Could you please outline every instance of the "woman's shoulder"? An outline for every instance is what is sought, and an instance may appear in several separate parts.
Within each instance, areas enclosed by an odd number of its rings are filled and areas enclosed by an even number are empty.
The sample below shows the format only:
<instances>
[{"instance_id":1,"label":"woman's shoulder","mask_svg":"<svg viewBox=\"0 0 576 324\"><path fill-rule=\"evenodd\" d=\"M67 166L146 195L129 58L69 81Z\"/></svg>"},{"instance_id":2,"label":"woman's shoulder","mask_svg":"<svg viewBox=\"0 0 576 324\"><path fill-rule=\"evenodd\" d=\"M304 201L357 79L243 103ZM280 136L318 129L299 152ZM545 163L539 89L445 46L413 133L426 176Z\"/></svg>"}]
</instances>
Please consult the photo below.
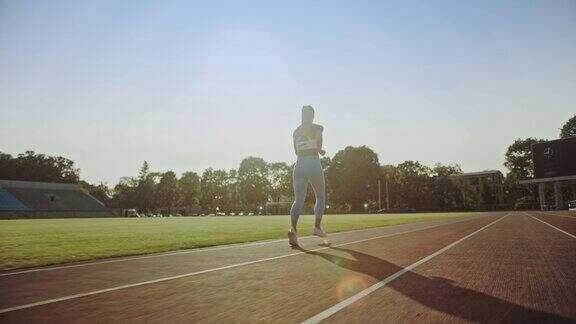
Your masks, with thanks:
<instances>
[{"instance_id":1,"label":"woman's shoulder","mask_svg":"<svg viewBox=\"0 0 576 324\"><path fill-rule=\"evenodd\" d=\"M302 127L301 125L297 127L293 132L294 135L298 134L302 132Z\"/></svg>"},{"instance_id":2,"label":"woman's shoulder","mask_svg":"<svg viewBox=\"0 0 576 324\"><path fill-rule=\"evenodd\" d=\"M301 125L296 128L293 133L294 136L303 135L308 134L308 136L311 135L311 131L313 133L322 132L324 128L320 125L316 124L312 124L310 125Z\"/></svg>"}]
</instances>

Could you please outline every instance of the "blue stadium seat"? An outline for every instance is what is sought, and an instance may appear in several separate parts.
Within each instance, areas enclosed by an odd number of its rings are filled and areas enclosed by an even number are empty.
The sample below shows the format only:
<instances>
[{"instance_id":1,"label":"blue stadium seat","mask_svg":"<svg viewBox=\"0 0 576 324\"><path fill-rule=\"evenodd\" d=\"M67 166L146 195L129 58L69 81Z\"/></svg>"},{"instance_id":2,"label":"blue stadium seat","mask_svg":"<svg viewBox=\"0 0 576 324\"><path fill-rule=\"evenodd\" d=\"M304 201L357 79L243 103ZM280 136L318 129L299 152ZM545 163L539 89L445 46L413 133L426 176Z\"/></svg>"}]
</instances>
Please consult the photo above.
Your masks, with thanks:
<instances>
[{"instance_id":1,"label":"blue stadium seat","mask_svg":"<svg viewBox=\"0 0 576 324\"><path fill-rule=\"evenodd\" d=\"M2 188L0 188L0 210L24 210L28 208L25 205L6 190Z\"/></svg>"}]
</instances>

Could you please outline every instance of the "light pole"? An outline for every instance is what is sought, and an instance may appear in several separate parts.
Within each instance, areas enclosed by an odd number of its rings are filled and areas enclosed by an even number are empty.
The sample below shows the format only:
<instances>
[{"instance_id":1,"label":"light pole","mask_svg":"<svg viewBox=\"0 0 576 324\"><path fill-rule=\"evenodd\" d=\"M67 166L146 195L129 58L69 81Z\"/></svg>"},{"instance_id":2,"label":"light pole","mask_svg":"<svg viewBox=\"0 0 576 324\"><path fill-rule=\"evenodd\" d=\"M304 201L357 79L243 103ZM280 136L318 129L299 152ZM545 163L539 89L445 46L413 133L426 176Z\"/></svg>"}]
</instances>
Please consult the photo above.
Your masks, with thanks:
<instances>
[{"instance_id":1,"label":"light pole","mask_svg":"<svg viewBox=\"0 0 576 324\"><path fill-rule=\"evenodd\" d=\"M378 202L379 206L378 210L380 211L382 209L381 202L381 182L379 178L378 181Z\"/></svg>"}]
</instances>

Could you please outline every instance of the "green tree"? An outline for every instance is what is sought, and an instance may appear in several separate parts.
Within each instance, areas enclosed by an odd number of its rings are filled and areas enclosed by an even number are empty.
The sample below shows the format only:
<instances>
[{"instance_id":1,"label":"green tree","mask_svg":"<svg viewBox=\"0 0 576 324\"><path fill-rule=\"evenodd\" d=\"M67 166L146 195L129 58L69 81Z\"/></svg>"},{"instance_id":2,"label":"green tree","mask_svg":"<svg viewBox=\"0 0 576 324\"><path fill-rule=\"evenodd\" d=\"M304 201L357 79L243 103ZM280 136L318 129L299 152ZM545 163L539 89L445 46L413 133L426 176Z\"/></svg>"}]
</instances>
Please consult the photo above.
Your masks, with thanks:
<instances>
[{"instance_id":1,"label":"green tree","mask_svg":"<svg viewBox=\"0 0 576 324\"><path fill-rule=\"evenodd\" d=\"M21 180L18 175L19 171L15 159L11 155L6 153L0 152L0 179L5 180Z\"/></svg>"},{"instance_id":2,"label":"green tree","mask_svg":"<svg viewBox=\"0 0 576 324\"><path fill-rule=\"evenodd\" d=\"M196 208L199 204L200 198L200 178L197 173L193 172L184 172L181 177L178 181L177 185L178 193L178 205L187 208L188 210L192 210Z\"/></svg>"},{"instance_id":3,"label":"green tree","mask_svg":"<svg viewBox=\"0 0 576 324\"><path fill-rule=\"evenodd\" d=\"M574 136L576 136L576 115L575 115L567 121L563 126L560 133L560 138L566 138Z\"/></svg>"},{"instance_id":4,"label":"green tree","mask_svg":"<svg viewBox=\"0 0 576 324\"><path fill-rule=\"evenodd\" d=\"M405 205L405 204L397 189L400 187L397 180L398 178L398 171L396 166L392 165L381 165L382 180L381 178L382 185L382 200L384 201L388 200L391 209L398 208ZM388 187L388 197L386 197L386 184ZM384 202L383 207L386 208L386 204Z\"/></svg>"},{"instance_id":5,"label":"green tree","mask_svg":"<svg viewBox=\"0 0 576 324\"><path fill-rule=\"evenodd\" d=\"M206 213L215 213L217 208L222 211L229 206L230 202L228 198L229 197L228 186L229 174L224 170L216 170L209 168L203 172L200 184L201 192L200 204Z\"/></svg>"},{"instance_id":6,"label":"green tree","mask_svg":"<svg viewBox=\"0 0 576 324\"><path fill-rule=\"evenodd\" d=\"M228 173L225 183L226 194L225 201L227 208L231 211L238 211L243 209L241 199L239 179L238 175L238 171L234 169L230 169Z\"/></svg>"},{"instance_id":7,"label":"green tree","mask_svg":"<svg viewBox=\"0 0 576 324\"><path fill-rule=\"evenodd\" d=\"M80 179L79 174L79 169L75 168L72 160L59 156L49 156L42 154L37 154L33 151L27 151L24 153L20 154L15 158L8 154L0 153L0 179L11 180L49 182L70 183L78 183Z\"/></svg>"},{"instance_id":8,"label":"green tree","mask_svg":"<svg viewBox=\"0 0 576 324\"><path fill-rule=\"evenodd\" d=\"M534 171L532 153L532 145L538 143L546 141L544 139L528 138L526 139L517 139L514 143L510 145L506 153L504 165L509 169L509 173L505 177L504 183L505 199L507 203L515 205L519 201L533 201L535 187L532 185L520 185L519 180L534 177Z\"/></svg>"},{"instance_id":9,"label":"green tree","mask_svg":"<svg viewBox=\"0 0 576 324\"><path fill-rule=\"evenodd\" d=\"M440 209L456 209L462 206L462 198L461 191L456 181L455 175L456 176L463 173L459 165L455 164L451 165L443 165L438 163L432 170L431 188L432 207Z\"/></svg>"},{"instance_id":10,"label":"green tree","mask_svg":"<svg viewBox=\"0 0 576 324\"><path fill-rule=\"evenodd\" d=\"M158 201L158 206L168 208L169 215L176 201L177 197L177 177L173 171L169 171L162 174L159 182L156 188L156 194Z\"/></svg>"},{"instance_id":11,"label":"green tree","mask_svg":"<svg viewBox=\"0 0 576 324\"><path fill-rule=\"evenodd\" d=\"M108 206L110 202L112 196L111 191L106 184L102 183L98 185L94 185L82 180L79 183L82 188L89 194L104 204Z\"/></svg>"},{"instance_id":12,"label":"green tree","mask_svg":"<svg viewBox=\"0 0 576 324\"><path fill-rule=\"evenodd\" d=\"M280 201L281 197L291 196L292 192L292 168L283 162L278 162L274 163L270 163L268 169L269 170L268 174L269 178L268 181L270 185L270 196L273 201Z\"/></svg>"},{"instance_id":13,"label":"green tree","mask_svg":"<svg viewBox=\"0 0 576 324\"><path fill-rule=\"evenodd\" d=\"M480 193L474 189L467 179L460 177L453 177L452 179L456 185L458 189L460 197L459 208L468 209L470 210L478 208L481 201Z\"/></svg>"},{"instance_id":14,"label":"green tree","mask_svg":"<svg viewBox=\"0 0 576 324\"><path fill-rule=\"evenodd\" d=\"M138 180L130 177L122 177L118 183L114 188L112 198L112 203L115 207L124 208L135 208L139 209L142 207L138 204L137 197L137 192Z\"/></svg>"},{"instance_id":15,"label":"green tree","mask_svg":"<svg viewBox=\"0 0 576 324\"><path fill-rule=\"evenodd\" d=\"M138 179L140 181L145 181L145 180L150 174L149 165L147 161L144 161L142 166L140 169Z\"/></svg>"},{"instance_id":16,"label":"green tree","mask_svg":"<svg viewBox=\"0 0 576 324\"><path fill-rule=\"evenodd\" d=\"M327 169L326 174L327 182L329 182L332 193L332 199L339 204L346 204L354 211L362 211L365 203L377 200L377 180L380 178L381 172L377 154L372 150L366 146L356 147L348 146L344 150L338 151L331 161Z\"/></svg>"},{"instance_id":17,"label":"green tree","mask_svg":"<svg viewBox=\"0 0 576 324\"><path fill-rule=\"evenodd\" d=\"M422 209L431 207L432 203L430 177L432 172L430 168L423 165L416 161L405 161L397 166L396 181L398 186L397 190L398 190L404 204L403 208L411 208Z\"/></svg>"},{"instance_id":18,"label":"green tree","mask_svg":"<svg viewBox=\"0 0 576 324\"><path fill-rule=\"evenodd\" d=\"M138 183L135 191L136 205L138 206L146 212L153 211L157 205L158 200L155 195L156 191L157 179L160 174L150 172L148 163L145 160L139 172Z\"/></svg>"},{"instance_id":19,"label":"green tree","mask_svg":"<svg viewBox=\"0 0 576 324\"><path fill-rule=\"evenodd\" d=\"M528 178L534 176L533 168L532 145L538 143L546 141L544 139L528 138L526 139L517 139L509 146L505 155L505 160L504 165L519 179Z\"/></svg>"},{"instance_id":20,"label":"green tree","mask_svg":"<svg viewBox=\"0 0 576 324\"><path fill-rule=\"evenodd\" d=\"M441 177L447 177L459 174L462 174L462 170L460 166L458 164L454 164L442 165L441 163L437 163L432 170L433 175Z\"/></svg>"},{"instance_id":21,"label":"green tree","mask_svg":"<svg viewBox=\"0 0 576 324\"><path fill-rule=\"evenodd\" d=\"M242 202L249 208L255 208L264 204L267 200L269 192L270 186L268 179L268 164L262 158L252 157L243 159L238 170L238 183Z\"/></svg>"}]
</instances>

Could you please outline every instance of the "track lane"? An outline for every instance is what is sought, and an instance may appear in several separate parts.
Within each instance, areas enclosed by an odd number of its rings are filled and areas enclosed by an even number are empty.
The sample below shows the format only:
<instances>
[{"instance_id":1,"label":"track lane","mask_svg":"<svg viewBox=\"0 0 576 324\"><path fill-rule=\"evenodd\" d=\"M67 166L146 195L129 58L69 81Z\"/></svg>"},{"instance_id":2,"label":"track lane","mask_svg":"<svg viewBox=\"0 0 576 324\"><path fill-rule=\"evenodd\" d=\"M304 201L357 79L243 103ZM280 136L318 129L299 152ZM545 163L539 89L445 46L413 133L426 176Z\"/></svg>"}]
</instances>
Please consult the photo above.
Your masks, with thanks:
<instances>
[{"instance_id":1,"label":"track lane","mask_svg":"<svg viewBox=\"0 0 576 324\"><path fill-rule=\"evenodd\" d=\"M25 273L0 278L0 310L42 301L122 286L129 285L197 272L205 271L258 260L276 257L296 253L286 244L286 240L266 242L258 245L249 244L219 249L207 249L194 253L172 254L150 258L131 260L125 260L121 262L95 264L88 267L79 267L58 269L54 271ZM398 225L339 233L331 236L333 243L338 244L371 238L386 235L396 235L406 232L421 230L425 228L472 220L473 218L455 219ZM320 240L315 237L304 237L302 241L304 247L308 249L316 248Z\"/></svg>"},{"instance_id":2,"label":"track lane","mask_svg":"<svg viewBox=\"0 0 576 324\"><path fill-rule=\"evenodd\" d=\"M350 322L411 322L415 321L432 322L572 322L576 321L576 251L576 240L524 215L517 213L473 237L383 288L329 318L327 322L341 323ZM387 266L391 264L390 260L367 255L362 251L351 252L356 258L370 260L366 263L377 263Z\"/></svg>"},{"instance_id":3,"label":"track lane","mask_svg":"<svg viewBox=\"0 0 576 324\"><path fill-rule=\"evenodd\" d=\"M576 235L576 217L574 217L567 215L563 212L561 213L528 212L524 213L550 224L559 228L573 235Z\"/></svg>"},{"instance_id":4,"label":"track lane","mask_svg":"<svg viewBox=\"0 0 576 324\"><path fill-rule=\"evenodd\" d=\"M314 316L303 322L303 324L315 324L328 318L339 312L349 306L362 301L362 299L400 278L417 267L422 265L445 252L469 238L506 218L506 215L492 222L469 234L431 254L405 267L398 267L398 271L373 285L346 299L326 310ZM351 250L346 250L355 256L356 262L361 265L362 260L378 260L378 259L359 252Z\"/></svg>"},{"instance_id":5,"label":"track lane","mask_svg":"<svg viewBox=\"0 0 576 324\"><path fill-rule=\"evenodd\" d=\"M247 244L224 249L208 249L192 253L176 254L143 259L129 260L122 262L95 264L91 266L59 269L55 271L23 273L14 276L0 277L0 309L4 310L8 308L55 299L104 290L127 285L136 285L143 282L158 280L199 272L208 271L260 260L285 256L298 253L288 247L285 240L268 242L261 245ZM388 227L375 228L336 234L330 237L335 245L382 236L395 235L453 223L470 221L475 218L484 216L470 218L407 224ZM317 248L318 238L307 237L302 240L304 247L308 249Z\"/></svg>"},{"instance_id":6,"label":"track lane","mask_svg":"<svg viewBox=\"0 0 576 324\"><path fill-rule=\"evenodd\" d=\"M35 322L48 318L55 321L87 322L112 320L117 321L160 321L169 319L174 322L206 321L215 322L246 322L261 321L292 322L306 319L309 315L337 302L338 298L336 289L343 278L360 278L367 286L378 280L361 272L336 268L327 260L310 252L296 256L213 273L93 296L2 314L0 320ZM380 250L400 264L409 264L416 260L496 219L500 215L489 215L477 219L406 234L363 242L354 245ZM379 269L384 276L394 269ZM329 250L334 253L341 252Z\"/></svg>"},{"instance_id":7,"label":"track lane","mask_svg":"<svg viewBox=\"0 0 576 324\"><path fill-rule=\"evenodd\" d=\"M576 218L576 211L564 210L560 210L562 211L534 211L534 212L542 214L546 214L556 216L565 217Z\"/></svg>"}]
</instances>

